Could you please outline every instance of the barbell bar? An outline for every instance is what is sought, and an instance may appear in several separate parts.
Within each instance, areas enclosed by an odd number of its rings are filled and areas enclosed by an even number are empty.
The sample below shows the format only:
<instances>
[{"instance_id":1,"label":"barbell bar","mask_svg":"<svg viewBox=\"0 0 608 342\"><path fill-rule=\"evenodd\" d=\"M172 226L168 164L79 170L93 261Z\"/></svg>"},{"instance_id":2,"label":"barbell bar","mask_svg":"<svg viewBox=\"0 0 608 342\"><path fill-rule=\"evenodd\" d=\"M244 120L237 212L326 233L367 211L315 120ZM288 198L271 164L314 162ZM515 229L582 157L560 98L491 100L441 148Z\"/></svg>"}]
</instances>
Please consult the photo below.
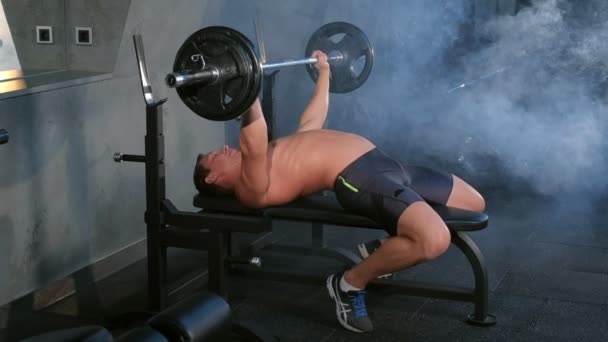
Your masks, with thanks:
<instances>
[{"instance_id":1,"label":"barbell bar","mask_svg":"<svg viewBox=\"0 0 608 342\"><path fill-rule=\"evenodd\" d=\"M219 76L219 71L213 67L196 72L176 72L168 74L165 80L168 87L175 88L198 83L204 83L209 84L218 80ZM312 65L318 62L318 58L310 57L312 58L293 60L289 60L281 62L262 64L260 66L263 71L277 69L294 66L305 65ZM327 57L330 64L342 62L343 58L343 55L337 51L337 54L331 57Z\"/></svg>"}]
</instances>

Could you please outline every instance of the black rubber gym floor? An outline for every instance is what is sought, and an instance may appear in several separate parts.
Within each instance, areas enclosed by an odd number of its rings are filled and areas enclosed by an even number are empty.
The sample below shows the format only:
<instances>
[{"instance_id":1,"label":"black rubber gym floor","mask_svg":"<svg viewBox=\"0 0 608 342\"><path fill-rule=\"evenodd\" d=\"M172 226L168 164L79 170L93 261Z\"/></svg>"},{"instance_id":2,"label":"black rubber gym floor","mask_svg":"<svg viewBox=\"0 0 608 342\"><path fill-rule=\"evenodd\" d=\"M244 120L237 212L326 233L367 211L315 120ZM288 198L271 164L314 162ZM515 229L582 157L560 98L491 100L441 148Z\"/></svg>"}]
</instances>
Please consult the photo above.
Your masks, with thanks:
<instances>
[{"instance_id":1,"label":"black rubber gym floor","mask_svg":"<svg viewBox=\"0 0 608 342\"><path fill-rule=\"evenodd\" d=\"M472 304L374 292L368 293L368 309L376 329L372 334L351 333L340 326L335 317L333 302L328 299L323 283L318 286L239 278L233 280L231 304L237 320L257 325L282 341L608 341L608 215L600 208L578 203L576 207L536 198L509 200L489 199L490 227L470 235L478 244L487 262L491 292L489 312L497 317L497 325L486 328L467 325L463 320L472 310ZM107 320L122 312L145 310L145 261L140 261L103 281L40 312L29 313L27 302L0 310L0 321L5 328L0 333L1 339L10 341L52 329L95 323L109 325L117 335L124 329L125 320ZM437 260L400 273L398 277L411 280L468 286L473 279L465 259L454 247ZM201 271L205 261L204 253L175 250L170 253L170 277L180 283ZM281 258L265 256L265 266L297 268L328 274L339 269L337 263L319 258ZM355 229L346 233L345 228L327 227L326 238L330 246L353 247L355 243L377 236L377 232ZM308 229L300 225L282 229L285 243L297 240L305 245ZM173 302L204 286L205 277L199 277L170 297Z\"/></svg>"}]
</instances>

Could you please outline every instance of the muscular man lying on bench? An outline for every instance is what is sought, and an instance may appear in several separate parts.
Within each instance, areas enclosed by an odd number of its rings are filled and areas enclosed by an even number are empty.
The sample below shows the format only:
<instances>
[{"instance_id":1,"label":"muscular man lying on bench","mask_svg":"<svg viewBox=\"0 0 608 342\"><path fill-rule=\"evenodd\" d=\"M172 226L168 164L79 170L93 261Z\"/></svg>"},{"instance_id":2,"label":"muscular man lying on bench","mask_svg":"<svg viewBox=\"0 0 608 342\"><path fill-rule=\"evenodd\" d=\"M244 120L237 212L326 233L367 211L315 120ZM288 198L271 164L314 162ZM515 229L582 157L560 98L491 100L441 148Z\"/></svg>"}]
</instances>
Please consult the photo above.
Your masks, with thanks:
<instances>
[{"instance_id":1,"label":"muscular man lying on bench","mask_svg":"<svg viewBox=\"0 0 608 342\"><path fill-rule=\"evenodd\" d=\"M384 225L390 237L373 247L359 248L365 260L351 269L328 277L327 286L330 296L335 300L337 317L341 324L348 329L359 332L372 331L372 324L367 314L364 289L367 283L378 277L437 257L446 251L450 244L450 232L438 214L429 206L429 202L475 211L484 211L484 199L476 190L455 175L402 163L386 155L365 138L351 133L322 129L328 112L330 68L325 54L317 51L312 55L320 60L315 66L320 72L311 100L301 115L298 130L293 134L268 143L266 123L258 100L242 117L239 142L240 151L227 146L197 157L193 181L200 192L232 192L244 205L256 208L281 205L300 197L326 190L333 190L340 204L347 210L364 215Z\"/></svg>"}]
</instances>

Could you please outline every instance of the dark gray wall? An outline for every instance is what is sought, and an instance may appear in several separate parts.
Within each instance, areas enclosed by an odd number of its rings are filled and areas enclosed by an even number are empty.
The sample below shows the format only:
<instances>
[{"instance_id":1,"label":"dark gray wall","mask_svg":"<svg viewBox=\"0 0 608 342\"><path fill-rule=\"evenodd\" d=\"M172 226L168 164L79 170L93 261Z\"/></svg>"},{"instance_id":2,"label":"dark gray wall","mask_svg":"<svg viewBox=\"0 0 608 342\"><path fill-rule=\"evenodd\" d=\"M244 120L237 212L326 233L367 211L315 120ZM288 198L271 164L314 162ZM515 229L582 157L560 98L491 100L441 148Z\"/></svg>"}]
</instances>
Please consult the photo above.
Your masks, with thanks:
<instances>
[{"instance_id":1,"label":"dark gray wall","mask_svg":"<svg viewBox=\"0 0 608 342\"><path fill-rule=\"evenodd\" d=\"M129 6L129 1L121 0L66 0L66 14L68 31L67 50L67 61L69 70L78 70L106 72L113 69L117 50L121 41L124 26ZM92 27L93 45L76 45L75 40L75 27Z\"/></svg>"},{"instance_id":2,"label":"dark gray wall","mask_svg":"<svg viewBox=\"0 0 608 342\"><path fill-rule=\"evenodd\" d=\"M21 66L24 70L53 70L62 69L97 72L112 72L121 40L130 0L29 0L25 1L15 0L2 0ZM35 25L52 26L54 31L54 44L36 44ZM75 41L75 27L92 27L93 45L77 45Z\"/></svg>"},{"instance_id":3,"label":"dark gray wall","mask_svg":"<svg viewBox=\"0 0 608 342\"><path fill-rule=\"evenodd\" d=\"M2 0L2 2L10 29L21 65L22 69L30 70L31 69L53 70L66 68L66 55L65 44L66 44L65 25L64 0ZM36 43L36 26L52 26L54 33L54 44L40 44Z\"/></svg>"},{"instance_id":4,"label":"dark gray wall","mask_svg":"<svg viewBox=\"0 0 608 342\"><path fill-rule=\"evenodd\" d=\"M131 35L138 32L143 34L154 87L161 96L169 98L165 114L165 127L168 194L181 209L189 210L193 191L191 176L196 154L222 144L224 140L223 124L203 120L194 115L179 100L174 92L163 87L164 74L171 69L178 41L200 27L220 23L205 1L196 0L168 1L133 0L131 5L112 80L0 101L0 127L9 129L11 142L0 147L0 259L0 303L5 303L141 240L146 235L143 221L144 199L144 169L140 164L117 164L112 161L113 152L142 153L145 126L143 97L136 71L136 64Z\"/></svg>"},{"instance_id":5,"label":"dark gray wall","mask_svg":"<svg viewBox=\"0 0 608 342\"><path fill-rule=\"evenodd\" d=\"M474 0L472 1L474 8L474 17L477 22L486 22L484 21L495 19L497 15L511 15L515 14L518 6L518 0Z\"/></svg>"}]
</instances>

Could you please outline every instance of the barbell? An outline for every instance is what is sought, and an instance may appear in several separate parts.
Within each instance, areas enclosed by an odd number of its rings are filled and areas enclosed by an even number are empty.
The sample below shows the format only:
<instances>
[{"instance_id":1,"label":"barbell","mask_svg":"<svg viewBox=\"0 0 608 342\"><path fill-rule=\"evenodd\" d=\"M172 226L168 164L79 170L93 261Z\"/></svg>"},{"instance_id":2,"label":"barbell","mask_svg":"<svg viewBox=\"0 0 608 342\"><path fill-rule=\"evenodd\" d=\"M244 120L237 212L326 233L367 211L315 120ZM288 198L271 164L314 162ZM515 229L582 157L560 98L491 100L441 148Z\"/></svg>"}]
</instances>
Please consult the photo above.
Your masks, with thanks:
<instances>
[{"instance_id":1,"label":"barbell","mask_svg":"<svg viewBox=\"0 0 608 342\"><path fill-rule=\"evenodd\" d=\"M261 63L250 40L243 34L231 28L220 26L211 26L199 30L186 39L177 53L173 67L173 73L168 74L165 79L167 86L176 89L181 100L196 114L209 120L222 121L233 119L245 112L254 102L260 91L264 71L306 64L308 73L315 82L319 75L314 65L319 61L315 58L309 58L265 64ZM304 55L309 56L316 50L321 50L327 54L331 72L330 91L336 93L348 93L360 87L368 78L373 65L374 51L366 35L354 25L344 22L334 22L322 26L310 37Z\"/></svg>"}]
</instances>

